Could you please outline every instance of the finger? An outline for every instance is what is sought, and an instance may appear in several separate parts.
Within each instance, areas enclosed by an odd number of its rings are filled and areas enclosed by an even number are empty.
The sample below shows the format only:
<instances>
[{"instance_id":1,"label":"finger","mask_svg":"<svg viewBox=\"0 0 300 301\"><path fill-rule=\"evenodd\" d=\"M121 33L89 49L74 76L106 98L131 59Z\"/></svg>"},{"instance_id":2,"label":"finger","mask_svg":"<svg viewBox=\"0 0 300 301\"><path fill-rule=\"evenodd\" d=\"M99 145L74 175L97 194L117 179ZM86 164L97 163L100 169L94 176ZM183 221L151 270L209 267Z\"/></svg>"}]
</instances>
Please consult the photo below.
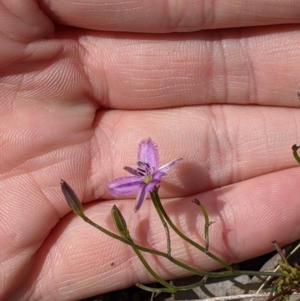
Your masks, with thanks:
<instances>
[{"instance_id":1,"label":"finger","mask_svg":"<svg viewBox=\"0 0 300 301\"><path fill-rule=\"evenodd\" d=\"M83 59L91 86L90 92L99 102L101 106L122 109L148 109L189 105L219 103L250 104L289 106L299 107L300 103L298 95L300 71L298 65L300 46L300 35L299 26L288 27L252 28L236 30L209 31L197 33L158 36L126 35L119 34L110 35L96 34L85 39L81 43L85 50Z\"/></svg>"},{"instance_id":2,"label":"finger","mask_svg":"<svg viewBox=\"0 0 300 301\"><path fill-rule=\"evenodd\" d=\"M49 233L51 229L59 220L56 212L40 190L35 190L31 189L26 185L28 181L24 177L20 177L0 182L1 196L1 221L0 225L1 251L1 276L3 284L0 290L0 297L7 301L9 295L18 288L28 275L31 264L30 260L38 250L42 243Z\"/></svg>"},{"instance_id":3,"label":"finger","mask_svg":"<svg viewBox=\"0 0 300 301\"><path fill-rule=\"evenodd\" d=\"M203 32L199 33L158 36L125 35L119 34L110 35L87 32L85 38L81 39L79 48L73 46L78 42L78 34L72 29L60 33L62 40L56 39L52 44L51 51L46 51L42 43L33 47L35 55L30 56L31 60L40 64L41 55L45 61L45 68L37 68L31 61L27 71L35 75L35 89L28 90L32 85L32 79L29 75L24 77L8 76L0 87L6 95L14 99L16 93L23 99L33 98L55 102L61 101L68 102L97 101L99 107L126 109L139 109L171 107L188 105L220 103L273 105L299 107L299 82L300 70L297 66L300 41L299 25L287 27L253 28L236 31L232 29L228 30ZM24 74L24 61L6 69L8 74L13 71ZM65 43L66 47L63 52L63 40L67 35L72 44ZM56 55L60 48L62 54ZM61 87L71 87L66 90ZM5 65L8 60L4 58Z\"/></svg>"},{"instance_id":4,"label":"finger","mask_svg":"<svg viewBox=\"0 0 300 301\"><path fill-rule=\"evenodd\" d=\"M0 161L0 189L1 193L0 202L0 238L1 244L0 258L1 274L3 285L0 290L0 300L9 300L5 296L15 290L29 273L31 260L51 230L59 221L60 217L65 215L70 209L64 201L59 186L59 182L65 171L69 170L73 175L77 173L78 177L69 182L79 190L79 195L81 199L87 177L86 173L90 165L90 151L84 151L85 146L90 145L91 130L89 131L94 116L90 107L75 103L69 104L65 102L61 107L47 101L38 103L34 102L28 102L23 99L18 101L3 100L0 106L1 123L0 128L1 136ZM74 166L72 162L77 162Z\"/></svg>"},{"instance_id":5,"label":"finger","mask_svg":"<svg viewBox=\"0 0 300 301\"><path fill-rule=\"evenodd\" d=\"M298 165L292 155L291 146L299 141L298 109L270 107L244 106L202 106L154 111L116 111L98 112L92 128L88 130L89 118L80 118L83 108L66 107L72 122L64 126L59 121L67 120L61 108L42 118L35 112L35 123L27 130L35 140L25 139L21 153L13 141L10 149L3 147L2 181L3 195L2 213L9 224L11 220L8 214L13 214L21 220L24 212L30 213L32 204L27 203L22 206L22 211L18 211L20 199L37 193L36 199L44 199L43 213L56 212L60 218L69 210L63 199L59 186L61 177L74 187L82 202L87 202L96 199L108 198L107 183L117 177L126 175L123 165L136 165L138 144L143 138L151 137L158 146L161 166L175 158L184 158L163 180L161 191L163 197L171 197L191 195L265 174L292 167ZM43 141L41 134L48 129L43 127L50 119L54 126L47 141ZM46 231L51 229L50 222L44 224ZM22 231L27 227L20 222L18 227ZM32 146L37 152L37 157L32 157ZM14 168L5 173L11 163ZM22 176L21 170L26 170L26 174ZM8 138L5 146L10 146ZM17 133L20 127L15 127ZM19 197L21 187L23 192Z\"/></svg>"},{"instance_id":6,"label":"finger","mask_svg":"<svg viewBox=\"0 0 300 301\"><path fill-rule=\"evenodd\" d=\"M53 24L40 8L36 1L27 0L17 3L13 3L8 0L3 0L0 4L0 26L1 30L0 34L1 52L0 60L1 74L3 77L3 69L11 64L9 74L16 72L14 64L17 61L22 60L23 64L22 71L23 73L25 66L24 61L28 61L39 60L40 63L49 56L55 56L61 49L60 45L49 39L55 29ZM35 64L31 64L31 67L35 67L36 68Z\"/></svg>"},{"instance_id":7,"label":"finger","mask_svg":"<svg viewBox=\"0 0 300 301\"><path fill-rule=\"evenodd\" d=\"M117 111L108 112L104 115L99 115L95 122L96 148L100 150L95 155L92 167L92 186L97 187L97 193L94 197L99 198L108 197L106 183L112 179L128 174L121 168L125 165L135 166L137 159L137 145L144 138L151 137L158 146L160 157L160 166L176 158L184 159L173 168L163 180L161 191L163 197L173 197L194 194L276 171L298 166L292 155L291 146L299 141L299 109L250 106L201 106L155 111L135 111L131 112Z\"/></svg>"},{"instance_id":8,"label":"finger","mask_svg":"<svg viewBox=\"0 0 300 301\"><path fill-rule=\"evenodd\" d=\"M194 196L206 207L211 221L216 221L210 228L210 251L229 263L238 262L272 250L271 241L276 240L281 246L299 238L300 232L299 224L300 220L298 212L299 204L299 167L266 175ZM18 296L29 288L31 297L42 296L46 292L50 299L61 300L79 299L97 294L122 288L138 283L146 283L153 280L141 264L130 247L114 240L86 224L80 218L68 216L55 230L44 246L39 251L38 257L33 266L43 268L35 268L29 278L23 285L23 289L18 292ZM96 203L86 209L86 215L100 225L113 230L110 214L110 209L114 203L118 205L127 222L132 238L141 245L165 251L166 247L165 233L150 201L147 201L138 214L133 213L133 201L120 201L116 202ZM203 245L203 218L189 197L163 201L163 205L173 221L187 236ZM199 251L183 242L175 235L171 235L173 256L202 270L209 270L219 268L218 264ZM163 278L170 279L189 274L168 261L157 256L145 255L151 267Z\"/></svg>"},{"instance_id":9,"label":"finger","mask_svg":"<svg viewBox=\"0 0 300 301\"><path fill-rule=\"evenodd\" d=\"M248 3L238 0L212 2L207 0L201 2L194 0L187 1L183 0L171 1L129 1L125 2L119 1L69 1L49 0L43 2L43 8L46 12L57 23L83 28L111 31L152 32L159 33L197 31L203 29L265 25L291 23L299 23L299 4L297 0L291 1L288 4L279 0L275 1L267 0L262 1L256 0Z\"/></svg>"}]
</instances>

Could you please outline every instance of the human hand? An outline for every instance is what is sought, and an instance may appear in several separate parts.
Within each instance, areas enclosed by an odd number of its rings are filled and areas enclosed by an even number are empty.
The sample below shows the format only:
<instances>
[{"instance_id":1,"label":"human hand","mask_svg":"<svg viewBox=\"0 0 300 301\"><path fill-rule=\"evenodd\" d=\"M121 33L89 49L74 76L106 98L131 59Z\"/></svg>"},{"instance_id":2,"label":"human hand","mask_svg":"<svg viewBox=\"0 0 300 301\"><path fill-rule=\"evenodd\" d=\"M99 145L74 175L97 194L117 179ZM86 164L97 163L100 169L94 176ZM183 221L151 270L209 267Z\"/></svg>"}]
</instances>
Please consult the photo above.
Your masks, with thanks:
<instances>
[{"instance_id":1,"label":"human hand","mask_svg":"<svg viewBox=\"0 0 300 301\"><path fill-rule=\"evenodd\" d=\"M113 230L110 214L111 208L115 203L125 216L132 237L137 243L165 250L165 237L150 201L146 201L136 215L133 209L135 196L113 201L107 192L106 182L124 174L122 165L135 165L137 144L144 138L150 137L158 144L161 164L178 157L184 158L162 182L160 192L165 207L172 220L190 237L198 241L204 221L190 201L196 197L205 205L211 220L215 221L210 230L211 250L230 264L257 256L272 249L271 241L276 239L282 246L295 240L300 236L299 195L299 167L292 157L291 146L299 141L299 60L300 42L298 1L253 1L247 6L241 1L222 2L196 1L73 1L3 1L0 6L1 18L0 86L2 98L0 106L1 130L1 170L0 251L1 273L0 299L5 300L74 300L152 280L129 247L96 231L70 212L60 189L60 180L64 179L73 187L84 204L86 215L104 227ZM203 270L217 269L216 263L172 236L173 255ZM146 256L152 267L162 278L169 279L186 275L184 271L154 257Z\"/></svg>"}]
</instances>

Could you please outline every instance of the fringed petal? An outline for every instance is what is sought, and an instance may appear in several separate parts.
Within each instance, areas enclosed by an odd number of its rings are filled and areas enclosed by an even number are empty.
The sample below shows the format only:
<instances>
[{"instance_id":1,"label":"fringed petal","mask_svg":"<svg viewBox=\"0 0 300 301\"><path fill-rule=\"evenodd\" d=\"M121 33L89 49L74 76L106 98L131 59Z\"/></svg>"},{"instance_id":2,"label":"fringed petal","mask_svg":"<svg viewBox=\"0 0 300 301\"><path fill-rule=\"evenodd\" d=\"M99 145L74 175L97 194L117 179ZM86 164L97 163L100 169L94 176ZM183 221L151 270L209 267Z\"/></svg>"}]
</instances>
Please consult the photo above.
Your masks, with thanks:
<instances>
[{"instance_id":1,"label":"fringed petal","mask_svg":"<svg viewBox=\"0 0 300 301\"><path fill-rule=\"evenodd\" d=\"M158 169L159 159L158 150L156 145L149 137L148 139L142 140L139 145L138 150L138 161L143 162L148 164L151 171L153 173Z\"/></svg>"},{"instance_id":2,"label":"fringed petal","mask_svg":"<svg viewBox=\"0 0 300 301\"><path fill-rule=\"evenodd\" d=\"M145 186L143 182L141 181L141 177L139 176L129 176L127 177L121 177L116 179L112 181L107 184L108 188L110 194L115 197L124 194L124 195L128 195L137 193Z\"/></svg>"},{"instance_id":3,"label":"fringed petal","mask_svg":"<svg viewBox=\"0 0 300 301\"><path fill-rule=\"evenodd\" d=\"M146 198L147 194L146 187L144 186L141 190L137 196L134 208L135 212L137 212L139 210L143 203Z\"/></svg>"}]
</instances>

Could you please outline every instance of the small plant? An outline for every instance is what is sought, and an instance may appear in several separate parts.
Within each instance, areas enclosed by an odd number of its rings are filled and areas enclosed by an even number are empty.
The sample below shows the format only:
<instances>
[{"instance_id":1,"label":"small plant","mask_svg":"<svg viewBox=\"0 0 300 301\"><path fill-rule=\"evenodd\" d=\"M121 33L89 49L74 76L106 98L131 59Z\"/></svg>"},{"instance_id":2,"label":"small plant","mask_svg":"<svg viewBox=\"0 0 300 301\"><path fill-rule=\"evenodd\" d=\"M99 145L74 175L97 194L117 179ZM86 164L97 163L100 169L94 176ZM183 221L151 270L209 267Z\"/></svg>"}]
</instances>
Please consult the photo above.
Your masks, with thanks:
<instances>
[{"instance_id":1,"label":"small plant","mask_svg":"<svg viewBox=\"0 0 300 301\"><path fill-rule=\"evenodd\" d=\"M268 301L279 300L287 300L292 292L300 292L300 270L299 265L291 266L286 259L281 249L275 241L272 242L275 248L281 257L281 261L278 262L279 266L278 272L264 272L235 270L229 265L217 256L210 252L209 247L209 228L212 224L204 207L197 199L192 200L198 207L205 220L204 235L205 246L202 246L189 238L177 228L163 208L159 195L159 186L161 178L175 165L182 159L175 159L164 165L159 168L159 157L157 147L151 139L145 139L140 142L138 150L138 155L137 168L126 166L123 168L132 175L118 178L108 183L108 189L112 196L118 196L124 194L137 194L134 211L138 211L149 194L165 230L167 245L167 252L141 246L135 243L131 236L125 220L119 209L114 205L111 211L111 216L118 234L112 232L102 227L91 220L84 214L82 205L72 188L63 180L61 180L61 188L68 204L76 215L81 217L83 220L103 233L128 245L132 248L143 265L156 281L163 286L160 288L152 288L139 283L137 286L148 291L155 293L165 292L174 293L178 291L190 290L196 287L204 285L208 278L218 278L241 275L262 276L269 276L274 277L275 281L270 294ZM178 260L172 256L169 227L181 238L217 262L221 266L225 271L211 272L202 271ZM146 261L143 255L144 252L153 254L167 259L176 265L194 274L202 276L202 280L191 285L183 286L176 286L160 278ZM300 158L297 152L300 147L295 145L292 148L295 159L300 165Z\"/></svg>"}]
</instances>

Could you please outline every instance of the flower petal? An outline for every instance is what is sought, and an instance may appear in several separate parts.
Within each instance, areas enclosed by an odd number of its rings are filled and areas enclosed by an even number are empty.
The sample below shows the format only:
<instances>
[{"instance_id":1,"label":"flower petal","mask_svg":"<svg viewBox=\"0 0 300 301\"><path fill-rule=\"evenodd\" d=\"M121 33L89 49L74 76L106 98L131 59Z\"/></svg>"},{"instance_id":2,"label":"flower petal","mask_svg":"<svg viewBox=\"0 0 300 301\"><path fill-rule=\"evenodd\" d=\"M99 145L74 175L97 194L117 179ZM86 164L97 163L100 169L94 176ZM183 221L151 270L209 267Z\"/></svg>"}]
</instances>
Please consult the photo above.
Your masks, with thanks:
<instances>
[{"instance_id":1,"label":"flower petal","mask_svg":"<svg viewBox=\"0 0 300 301\"><path fill-rule=\"evenodd\" d=\"M135 212L137 212L139 210L143 203L146 198L147 194L146 187L144 186L141 190L137 196L134 208Z\"/></svg>"},{"instance_id":2,"label":"flower petal","mask_svg":"<svg viewBox=\"0 0 300 301\"><path fill-rule=\"evenodd\" d=\"M126 177L121 177L116 179L112 181L107 184L109 192L112 196L118 196L122 194L128 195L130 194L134 194L140 191L145 185L141 180L141 176L130 176Z\"/></svg>"},{"instance_id":3,"label":"flower petal","mask_svg":"<svg viewBox=\"0 0 300 301\"><path fill-rule=\"evenodd\" d=\"M182 158L178 158L178 159L173 160L162 166L157 170L164 173L168 172L175 164L177 164L181 159L182 161Z\"/></svg>"},{"instance_id":4,"label":"flower petal","mask_svg":"<svg viewBox=\"0 0 300 301\"><path fill-rule=\"evenodd\" d=\"M142 140L139 145L138 150L138 161L143 162L149 164L150 168L153 174L158 168L159 160L158 150L156 144L150 139L152 138L147 138L149 139Z\"/></svg>"},{"instance_id":5,"label":"flower petal","mask_svg":"<svg viewBox=\"0 0 300 301\"><path fill-rule=\"evenodd\" d=\"M158 184L161 180L162 177L166 175L167 174L158 170L153 176L152 181L153 182L155 182L155 184Z\"/></svg>"}]
</instances>

